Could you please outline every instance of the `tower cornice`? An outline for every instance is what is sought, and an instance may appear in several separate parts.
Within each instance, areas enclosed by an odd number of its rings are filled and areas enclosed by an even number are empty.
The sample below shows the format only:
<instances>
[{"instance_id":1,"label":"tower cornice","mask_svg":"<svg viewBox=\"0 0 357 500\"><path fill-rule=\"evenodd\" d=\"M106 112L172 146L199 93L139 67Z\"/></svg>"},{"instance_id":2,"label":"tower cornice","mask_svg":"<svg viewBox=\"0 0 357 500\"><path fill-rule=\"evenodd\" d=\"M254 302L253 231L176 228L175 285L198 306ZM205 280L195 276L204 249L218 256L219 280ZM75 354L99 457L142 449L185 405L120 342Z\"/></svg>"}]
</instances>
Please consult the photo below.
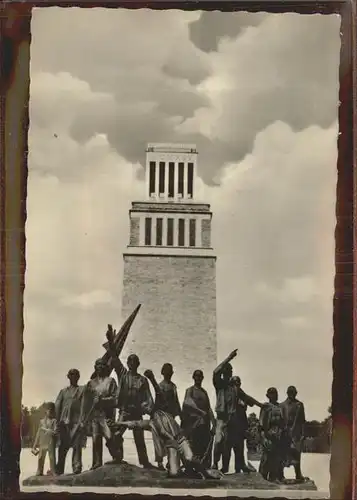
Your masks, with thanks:
<instances>
[{"instance_id":1,"label":"tower cornice","mask_svg":"<svg viewBox=\"0 0 357 500\"><path fill-rule=\"evenodd\" d=\"M164 202L140 201L132 202L132 206L128 213L142 212L171 213L202 213L212 215L212 213L210 210L210 204L193 202L185 202L180 203L174 202Z\"/></svg>"},{"instance_id":2,"label":"tower cornice","mask_svg":"<svg viewBox=\"0 0 357 500\"><path fill-rule=\"evenodd\" d=\"M210 258L216 260L217 258L214 252L213 248L183 247L180 248L176 247L162 247L164 246L157 247L153 247L131 246L129 245L123 255L124 258L128 256L144 256L151 257L155 256L160 257L182 257L186 258L189 257L206 258Z\"/></svg>"},{"instance_id":3,"label":"tower cornice","mask_svg":"<svg viewBox=\"0 0 357 500\"><path fill-rule=\"evenodd\" d=\"M196 144L191 144L169 143L147 143L146 153L152 152L159 153L183 153L198 154Z\"/></svg>"}]
</instances>

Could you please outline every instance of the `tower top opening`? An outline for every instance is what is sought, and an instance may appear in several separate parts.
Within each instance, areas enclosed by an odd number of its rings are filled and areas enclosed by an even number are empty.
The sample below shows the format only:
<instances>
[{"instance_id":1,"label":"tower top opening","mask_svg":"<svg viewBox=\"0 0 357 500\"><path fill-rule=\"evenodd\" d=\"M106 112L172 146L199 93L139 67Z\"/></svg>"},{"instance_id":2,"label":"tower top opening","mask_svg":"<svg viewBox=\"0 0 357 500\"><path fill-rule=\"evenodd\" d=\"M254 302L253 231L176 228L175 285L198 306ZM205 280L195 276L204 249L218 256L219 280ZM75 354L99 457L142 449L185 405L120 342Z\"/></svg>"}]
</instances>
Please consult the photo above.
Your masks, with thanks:
<instances>
[{"instance_id":1,"label":"tower top opening","mask_svg":"<svg viewBox=\"0 0 357 500\"><path fill-rule=\"evenodd\" d=\"M149 200L167 202L184 201L188 202L194 199L194 189L198 155L196 145L192 144L154 143L148 143L146 151L146 195Z\"/></svg>"}]
</instances>

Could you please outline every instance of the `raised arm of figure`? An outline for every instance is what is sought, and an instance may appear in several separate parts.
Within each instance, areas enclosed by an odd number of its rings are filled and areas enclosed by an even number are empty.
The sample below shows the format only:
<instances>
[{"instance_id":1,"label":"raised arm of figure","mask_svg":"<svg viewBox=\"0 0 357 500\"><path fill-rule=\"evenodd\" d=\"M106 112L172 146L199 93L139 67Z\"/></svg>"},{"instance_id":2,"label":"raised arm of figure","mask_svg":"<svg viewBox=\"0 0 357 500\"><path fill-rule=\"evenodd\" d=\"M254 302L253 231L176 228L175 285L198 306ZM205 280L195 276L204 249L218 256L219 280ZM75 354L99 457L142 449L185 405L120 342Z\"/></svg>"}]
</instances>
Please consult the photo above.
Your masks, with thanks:
<instances>
[{"instance_id":1,"label":"raised arm of figure","mask_svg":"<svg viewBox=\"0 0 357 500\"><path fill-rule=\"evenodd\" d=\"M235 349L215 368L214 373L221 373L225 366L226 365L233 359L237 356L238 350L239 349Z\"/></svg>"},{"instance_id":2,"label":"raised arm of figure","mask_svg":"<svg viewBox=\"0 0 357 500\"><path fill-rule=\"evenodd\" d=\"M213 372L213 384L216 390L217 389L218 389L220 385L221 381L221 376L224 369L227 364L237 355L238 351L238 349L236 349L230 353L215 369Z\"/></svg>"}]
</instances>

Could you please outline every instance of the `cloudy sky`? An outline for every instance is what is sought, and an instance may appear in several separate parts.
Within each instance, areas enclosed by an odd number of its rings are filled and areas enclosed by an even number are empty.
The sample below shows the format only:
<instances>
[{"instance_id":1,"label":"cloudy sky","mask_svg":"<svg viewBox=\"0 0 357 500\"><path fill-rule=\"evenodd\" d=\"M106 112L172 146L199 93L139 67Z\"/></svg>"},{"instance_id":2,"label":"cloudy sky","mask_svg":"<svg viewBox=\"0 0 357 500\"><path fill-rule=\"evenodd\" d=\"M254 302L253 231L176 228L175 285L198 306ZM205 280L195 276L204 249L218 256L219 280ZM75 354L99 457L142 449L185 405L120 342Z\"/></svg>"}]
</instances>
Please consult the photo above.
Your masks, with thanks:
<instances>
[{"instance_id":1,"label":"cloudy sky","mask_svg":"<svg viewBox=\"0 0 357 500\"><path fill-rule=\"evenodd\" d=\"M25 305L24 404L34 405L53 398L66 382L66 371L74 365L81 370L83 383L90 374L94 359L101 355L106 323L121 324L122 252L128 242L128 211L131 201L143 197L143 165L146 142L196 142L199 152L199 196L210 202L214 213L213 242L217 254L218 336L220 358L237 346L241 352L233 365L248 392L263 400L267 386L276 385L284 398L287 385L296 384L310 419L324 418L331 398L332 312L337 136L339 37L339 16L202 12L46 8L34 10L32 28L28 211L27 230L27 264Z\"/></svg>"}]
</instances>

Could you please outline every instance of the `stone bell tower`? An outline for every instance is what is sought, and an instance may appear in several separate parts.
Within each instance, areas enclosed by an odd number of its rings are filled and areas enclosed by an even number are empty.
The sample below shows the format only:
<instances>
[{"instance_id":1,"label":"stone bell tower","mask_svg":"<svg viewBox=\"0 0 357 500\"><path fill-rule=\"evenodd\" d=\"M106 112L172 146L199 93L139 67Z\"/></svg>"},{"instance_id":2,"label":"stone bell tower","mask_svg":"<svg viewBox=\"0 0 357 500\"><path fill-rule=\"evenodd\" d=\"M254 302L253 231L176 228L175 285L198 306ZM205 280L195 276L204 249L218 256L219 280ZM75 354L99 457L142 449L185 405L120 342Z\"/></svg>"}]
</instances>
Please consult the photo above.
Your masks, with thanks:
<instances>
[{"instance_id":1,"label":"stone bell tower","mask_svg":"<svg viewBox=\"0 0 357 500\"><path fill-rule=\"evenodd\" d=\"M203 369L205 376L205 385L211 384L213 370L217 361L216 326L216 259L211 244L211 223L212 215L209 204L196 202L194 195L198 153L194 144L148 144L146 152L146 172L145 195L143 201L133 201L129 212L130 224L130 240L124 254L124 271L122 307L123 317L127 317L140 302L142 307L132 327L125 351L138 354L141 361L140 371L149 368L153 370L157 378L161 378L160 372L163 362L173 363L175 373L174 379L181 390L192 384L192 374L195 369Z\"/></svg>"}]
</instances>

